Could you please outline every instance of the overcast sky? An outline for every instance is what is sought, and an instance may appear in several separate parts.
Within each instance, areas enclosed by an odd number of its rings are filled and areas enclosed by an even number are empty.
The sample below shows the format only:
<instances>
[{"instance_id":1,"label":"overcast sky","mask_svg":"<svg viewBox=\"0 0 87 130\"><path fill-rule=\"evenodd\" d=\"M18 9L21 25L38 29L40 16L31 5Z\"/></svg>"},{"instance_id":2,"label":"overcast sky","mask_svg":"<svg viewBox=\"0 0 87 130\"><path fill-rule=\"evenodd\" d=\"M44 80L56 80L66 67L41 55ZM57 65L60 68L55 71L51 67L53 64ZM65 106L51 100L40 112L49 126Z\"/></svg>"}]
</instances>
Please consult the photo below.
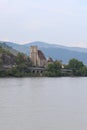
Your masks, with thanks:
<instances>
[{"instance_id":1,"label":"overcast sky","mask_svg":"<svg viewBox=\"0 0 87 130\"><path fill-rule=\"evenodd\" d=\"M73 45L74 46L80 46L87 47L87 0L0 0L0 40L5 41L10 41L14 42L21 43L21 44L33 41L43 41L51 43L61 44L69 46Z\"/></svg>"}]
</instances>

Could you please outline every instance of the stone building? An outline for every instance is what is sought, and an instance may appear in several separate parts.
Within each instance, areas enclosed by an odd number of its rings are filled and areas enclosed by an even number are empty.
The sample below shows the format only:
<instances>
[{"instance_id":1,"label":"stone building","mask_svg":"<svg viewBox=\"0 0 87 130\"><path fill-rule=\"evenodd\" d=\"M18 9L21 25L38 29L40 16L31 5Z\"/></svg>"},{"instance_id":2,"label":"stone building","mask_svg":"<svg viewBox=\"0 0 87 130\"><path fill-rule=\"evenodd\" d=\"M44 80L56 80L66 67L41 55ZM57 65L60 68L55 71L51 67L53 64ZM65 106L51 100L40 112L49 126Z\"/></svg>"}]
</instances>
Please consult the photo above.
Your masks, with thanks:
<instances>
[{"instance_id":1,"label":"stone building","mask_svg":"<svg viewBox=\"0 0 87 130\"><path fill-rule=\"evenodd\" d=\"M37 49L39 48L36 46L31 46L30 49L30 58L34 66L43 67L45 67L46 63L46 58L42 51Z\"/></svg>"}]
</instances>

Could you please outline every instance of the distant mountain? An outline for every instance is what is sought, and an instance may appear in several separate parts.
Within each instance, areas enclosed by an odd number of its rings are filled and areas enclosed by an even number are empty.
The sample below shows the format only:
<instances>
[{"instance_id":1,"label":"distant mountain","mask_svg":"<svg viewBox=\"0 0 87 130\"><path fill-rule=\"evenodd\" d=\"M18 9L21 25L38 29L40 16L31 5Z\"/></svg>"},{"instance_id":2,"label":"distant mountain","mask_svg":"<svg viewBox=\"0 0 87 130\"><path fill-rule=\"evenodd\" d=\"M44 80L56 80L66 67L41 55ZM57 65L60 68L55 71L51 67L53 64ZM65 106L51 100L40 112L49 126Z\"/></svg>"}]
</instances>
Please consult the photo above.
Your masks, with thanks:
<instances>
[{"instance_id":1,"label":"distant mountain","mask_svg":"<svg viewBox=\"0 0 87 130\"><path fill-rule=\"evenodd\" d=\"M32 45L36 45L40 47L41 48L50 48L48 47L56 48L67 49L71 51L85 52L87 53L87 48L75 47L69 47L61 45L55 44L50 44L45 42L35 41L37 42L33 42L26 44L25 45L25 46L30 47Z\"/></svg>"},{"instance_id":2,"label":"distant mountain","mask_svg":"<svg viewBox=\"0 0 87 130\"><path fill-rule=\"evenodd\" d=\"M6 44L7 45L12 48L18 51L18 52L22 52L28 55L29 55L29 48L27 46L18 44L16 43L9 42L5 42Z\"/></svg>"},{"instance_id":3,"label":"distant mountain","mask_svg":"<svg viewBox=\"0 0 87 130\"><path fill-rule=\"evenodd\" d=\"M64 62L62 63L67 63L70 59L75 58L82 61L86 64L87 64L87 48L82 48L72 47L68 47L59 45L46 43L38 41L37 42L33 42L22 45L21 45L14 43L9 42L5 42L5 44L16 50L24 53L28 55L29 55L29 50L30 46L36 45L36 47L37 45L39 49L43 51L46 56L47 57L51 57L55 60L61 60Z\"/></svg>"}]
</instances>

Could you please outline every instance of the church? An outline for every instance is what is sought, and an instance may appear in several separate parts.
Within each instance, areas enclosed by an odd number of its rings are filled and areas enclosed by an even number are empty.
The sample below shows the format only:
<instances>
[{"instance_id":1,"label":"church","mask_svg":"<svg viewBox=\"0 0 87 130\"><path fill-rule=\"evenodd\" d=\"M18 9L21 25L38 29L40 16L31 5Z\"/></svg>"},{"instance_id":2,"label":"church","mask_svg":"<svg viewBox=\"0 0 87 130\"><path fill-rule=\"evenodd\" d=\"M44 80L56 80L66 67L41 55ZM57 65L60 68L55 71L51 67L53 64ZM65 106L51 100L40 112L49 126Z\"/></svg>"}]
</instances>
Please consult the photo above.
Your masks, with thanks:
<instances>
[{"instance_id":1,"label":"church","mask_svg":"<svg viewBox=\"0 0 87 130\"><path fill-rule=\"evenodd\" d=\"M39 51L37 46L31 46L30 49L30 58L33 64L33 66L44 67L46 66L47 61L45 56L41 50L40 49Z\"/></svg>"}]
</instances>

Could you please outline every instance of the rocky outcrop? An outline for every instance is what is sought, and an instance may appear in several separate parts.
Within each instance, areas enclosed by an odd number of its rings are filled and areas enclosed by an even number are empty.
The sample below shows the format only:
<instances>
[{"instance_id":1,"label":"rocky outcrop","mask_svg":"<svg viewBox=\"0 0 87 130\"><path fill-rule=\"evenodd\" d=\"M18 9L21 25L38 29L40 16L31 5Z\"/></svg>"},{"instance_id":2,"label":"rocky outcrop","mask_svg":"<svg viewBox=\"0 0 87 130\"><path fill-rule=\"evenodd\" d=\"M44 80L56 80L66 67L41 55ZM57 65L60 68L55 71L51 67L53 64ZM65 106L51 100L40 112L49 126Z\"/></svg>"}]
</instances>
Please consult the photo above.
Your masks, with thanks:
<instances>
[{"instance_id":1,"label":"rocky outcrop","mask_svg":"<svg viewBox=\"0 0 87 130\"><path fill-rule=\"evenodd\" d=\"M18 51L9 46L4 42L0 42L0 47L1 47L7 51L8 51L12 54L16 56L17 56L18 52Z\"/></svg>"},{"instance_id":2,"label":"rocky outcrop","mask_svg":"<svg viewBox=\"0 0 87 130\"><path fill-rule=\"evenodd\" d=\"M8 55L4 53L1 55L2 63L4 65L12 65L16 64L16 60L15 56L11 54Z\"/></svg>"},{"instance_id":3,"label":"rocky outcrop","mask_svg":"<svg viewBox=\"0 0 87 130\"><path fill-rule=\"evenodd\" d=\"M11 53L10 52L6 50L1 47L0 48L0 70L5 69L3 68L7 69L11 68L16 65L16 56Z\"/></svg>"}]
</instances>

